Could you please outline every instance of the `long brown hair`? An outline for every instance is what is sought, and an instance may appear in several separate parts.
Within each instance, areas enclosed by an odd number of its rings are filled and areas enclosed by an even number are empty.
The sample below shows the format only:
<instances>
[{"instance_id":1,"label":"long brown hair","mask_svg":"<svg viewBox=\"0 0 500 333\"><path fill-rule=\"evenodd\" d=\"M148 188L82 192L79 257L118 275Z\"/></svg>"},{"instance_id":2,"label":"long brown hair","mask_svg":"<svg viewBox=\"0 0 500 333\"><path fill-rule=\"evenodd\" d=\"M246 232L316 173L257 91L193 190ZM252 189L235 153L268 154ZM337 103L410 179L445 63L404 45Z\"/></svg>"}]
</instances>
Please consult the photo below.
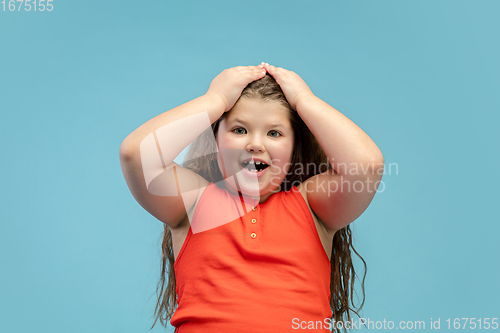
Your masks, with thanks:
<instances>
[{"instance_id":1,"label":"long brown hair","mask_svg":"<svg viewBox=\"0 0 500 333\"><path fill-rule=\"evenodd\" d=\"M281 186L281 190L288 190L315 175L327 171L331 166L326 155L316 139L295 110L292 110L281 89L272 76L266 74L263 78L249 84L243 91L240 98L260 99L264 101L278 103L289 110L290 119L294 134L294 147L290 169ZM330 304L333 314L331 319L337 321L351 321L351 311L359 316L358 312L363 306L365 298L364 282L366 275L366 263L353 246L350 226L346 226L336 232L333 239L331 259L331 281L330 285L331 297ZM151 329L155 326L158 319L164 327L173 315L176 308L177 299L174 266L174 257L172 245L172 235L169 227L164 225L162 249L162 265L160 279L157 286L158 299L155 310L155 320ZM186 155L183 167L195 172L210 182L216 183L223 180L215 154L203 155L207 151L216 151L215 141L207 139L206 135L217 136L220 121L226 117L227 112L211 125L211 131L206 131L193 141L190 149ZM361 284L363 298L360 305L356 307L353 299L355 278L357 277L351 255L351 250L360 258L364 266L364 273ZM165 279L168 275L168 282L165 288ZM336 332L340 332L339 328L333 326ZM301 172L296 172L299 167Z\"/></svg>"}]
</instances>

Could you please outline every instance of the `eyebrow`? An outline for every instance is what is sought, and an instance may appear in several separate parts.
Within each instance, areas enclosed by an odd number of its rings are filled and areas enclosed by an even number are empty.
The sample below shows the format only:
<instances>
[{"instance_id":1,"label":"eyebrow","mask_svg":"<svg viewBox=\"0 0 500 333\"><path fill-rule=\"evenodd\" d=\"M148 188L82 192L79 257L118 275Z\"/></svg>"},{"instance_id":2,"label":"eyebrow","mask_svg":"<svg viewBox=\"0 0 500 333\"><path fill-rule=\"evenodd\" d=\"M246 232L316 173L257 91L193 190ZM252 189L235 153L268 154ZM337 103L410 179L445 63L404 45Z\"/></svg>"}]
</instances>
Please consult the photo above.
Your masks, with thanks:
<instances>
[{"instance_id":1,"label":"eyebrow","mask_svg":"<svg viewBox=\"0 0 500 333\"><path fill-rule=\"evenodd\" d=\"M247 124L246 123L244 120L236 118L236 119L231 120L234 122L238 122L243 124ZM271 127L286 127L282 124L270 124L272 125L268 125Z\"/></svg>"}]
</instances>

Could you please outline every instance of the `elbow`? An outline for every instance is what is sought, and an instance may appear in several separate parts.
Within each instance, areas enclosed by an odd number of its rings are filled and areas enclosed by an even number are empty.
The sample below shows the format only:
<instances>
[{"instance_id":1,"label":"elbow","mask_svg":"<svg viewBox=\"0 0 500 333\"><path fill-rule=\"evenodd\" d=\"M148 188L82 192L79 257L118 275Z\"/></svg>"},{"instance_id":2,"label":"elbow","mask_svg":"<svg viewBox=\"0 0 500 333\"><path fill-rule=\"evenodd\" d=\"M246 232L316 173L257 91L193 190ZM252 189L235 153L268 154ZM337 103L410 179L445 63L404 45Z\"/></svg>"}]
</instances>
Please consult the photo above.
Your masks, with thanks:
<instances>
[{"instance_id":1,"label":"elbow","mask_svg":"<svg viewBox=\"0 0 500 333\"><path fill-rule=\"evenodd\" d=\"M374 161L375 160L377 165L383 169L384 167L384 158L383 154L379 151L379 153L374 157Z\"/></svg>"},{"instance_id":2,"label":"elbow","mask_svg":"<svg viewBox=\"0 0 500 333\"><path fill-rule=\"evenodd\" d=\"M125 143L123 142L120 147L119 152L120 161L125 161L129 159L130 157L130 152L127 146L123 144Z\"/></svg>"},{"instance_id":3,"label":"elbow","mask_svg":"<svg viewBox=\"0 0 500 333\"><path fill-rule=\"evenodd\" d=\"M121 162L126 162L130 161L134 154L133 150L128 142L127 137L122 143L120 146L119 153L119 157Z\"/></svg>"},{"instance_id":4,"label":"elbow","mask_svg":"<svg viewBox=\"0 0 500 333\"><path fill-rule=\"evenodd\" d=\"M371 152L371 159L376 162L374 163L379 163L383 165L384 163L384 157L380 149L376 146L375 145L375 149Z\"/></svg>"},{"instance_id":5,"label":"elbow","mask_svg":"<svg viewBox=\"0 0 500 333\"><path fill-rule=\"evenodd\" d=\"M384 163L384 157L380 149L375 145L363 151L362 156L361 160L366 162L367 161L373 163Z\"/></svg>"},{"instance_id":6,"label":"elbow","mask_svg":"<svg viewBox=\"0 0 500 333\"><path fill-rule=\"evenodd\" d=\"M381 152L380 153L373 157L373 167L372 172L379 175L383 174L384 166L384 158Z\"/></svg>"},{"instance_id":7,"label":"elbow","mask_svg":"<svg viewBox=\"0 0 500 333\"><path fill-rule=\"evenodd\" d=\"M371 171L377 172L381 169L385 168L384 167L384 157L382 153L378 147L377 148L373 153L372 151L371 158L372 163L373 167L373 170Z\"/></svg>"},{"instance_id":8,"label":"elbow","mask_svg":"<svg viewBox=\"0 0 500 333\"><path fill-rule=\"evenodd\" d=\"M375 161L373 164L372 175L374 175L379 181L382 179L385 169L384 158L381 152L378 156L374 157L374 161Z\"/></svg>"},{"instance_id":9,"label":"elbow","mask_svg":"<svg viewBox=\"0 0 500 333\"><path fill-rule=\"evenodd\" d=\"M376 174L379 175L383 173L384 167L384 158L381 152L379 150L378 152L371 154L369 158L365 159L363 163L361 163L361 166L362 170L367 170L366 174L372 175Z\"/></svg>"}]
</instances>

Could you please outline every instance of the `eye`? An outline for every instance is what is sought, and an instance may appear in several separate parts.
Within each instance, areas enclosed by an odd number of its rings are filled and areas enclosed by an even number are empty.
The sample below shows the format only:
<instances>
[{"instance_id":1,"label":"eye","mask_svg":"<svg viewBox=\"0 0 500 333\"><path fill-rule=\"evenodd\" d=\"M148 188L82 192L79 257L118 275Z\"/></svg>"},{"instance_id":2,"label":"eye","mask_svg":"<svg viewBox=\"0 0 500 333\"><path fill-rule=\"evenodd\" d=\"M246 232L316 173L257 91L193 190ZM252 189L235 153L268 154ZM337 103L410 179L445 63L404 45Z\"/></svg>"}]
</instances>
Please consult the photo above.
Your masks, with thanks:
<instances>
[{"instance_id":1,"label":"eye","mask_svg":"<svg viewBox=\"0 0 500 333\"><path fill-rule=\"evenodd\" d=\"M246 129L242 128L243 127L239 127L232 130L232 132L234 132L236 134L246 134Z\"/></svg>"},{"instance_id":2,"label":"eye","mask_svg":"<svg viewBox=\"0 0 500 333\"><path fill-rule=\"evenodd\" d=\"M268 132L268 135L272 137L277 137L281 136L281 133L275 130L272 130Z\"/></svg>"}]
</instances>

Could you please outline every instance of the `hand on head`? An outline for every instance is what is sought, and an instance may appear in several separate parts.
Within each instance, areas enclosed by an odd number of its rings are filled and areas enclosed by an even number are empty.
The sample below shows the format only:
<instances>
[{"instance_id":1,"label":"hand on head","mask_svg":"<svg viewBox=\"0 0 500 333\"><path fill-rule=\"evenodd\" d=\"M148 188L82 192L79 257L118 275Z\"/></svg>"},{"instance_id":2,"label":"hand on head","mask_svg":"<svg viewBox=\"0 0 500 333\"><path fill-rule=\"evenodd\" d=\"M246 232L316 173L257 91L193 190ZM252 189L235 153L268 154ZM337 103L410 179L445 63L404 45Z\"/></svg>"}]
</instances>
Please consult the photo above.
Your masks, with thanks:
<instances>
[{"instance_id":1,"label":"hand on head","mask_svg":"<svg viewBox=\"0 0 500 333\"><path fill-rule=\"evenodd\" d=\"M287 70L283 68L270 65L267 63L262 63L263 67L276 81L280 86L286 98L292 109L297 110L297 105L299 101L306 97L313 96L313 94L309 87L299 75L292 71Z\"/></svg>"},{"instance_id":2,"label":"hand on head","mask_svg":"<svg viewBox=\"0 0 500 333\"><path fill-rule=\"evenodd\" d=\"M210 95L218 96L224 104L224 111L229 111L234 105L239 98L244 88L250 83L264 77L266 73L266 71L262 65L257 66L239 66L223 70L217 77L216 76L210 85L209 89L206 94Z\"/></svg>"},{"instance_id":3,"label":"hand on head","mask_svg":"<svg viewBox=\"0 0 500 333\"><path fill-rule=\"evenodd\" d=\"M280 86L284 94L292 109L297 110L297 104L301 100L314 95L308 86L300 76L294 72L262 62L259 66L238 66L227 69L220 73L212 82L207 93L219 98L223 104L225 112L230 110L239 98L244 88L250 83L264 77L267 71L272 76Z\"/></svg>"}]
</instances>

